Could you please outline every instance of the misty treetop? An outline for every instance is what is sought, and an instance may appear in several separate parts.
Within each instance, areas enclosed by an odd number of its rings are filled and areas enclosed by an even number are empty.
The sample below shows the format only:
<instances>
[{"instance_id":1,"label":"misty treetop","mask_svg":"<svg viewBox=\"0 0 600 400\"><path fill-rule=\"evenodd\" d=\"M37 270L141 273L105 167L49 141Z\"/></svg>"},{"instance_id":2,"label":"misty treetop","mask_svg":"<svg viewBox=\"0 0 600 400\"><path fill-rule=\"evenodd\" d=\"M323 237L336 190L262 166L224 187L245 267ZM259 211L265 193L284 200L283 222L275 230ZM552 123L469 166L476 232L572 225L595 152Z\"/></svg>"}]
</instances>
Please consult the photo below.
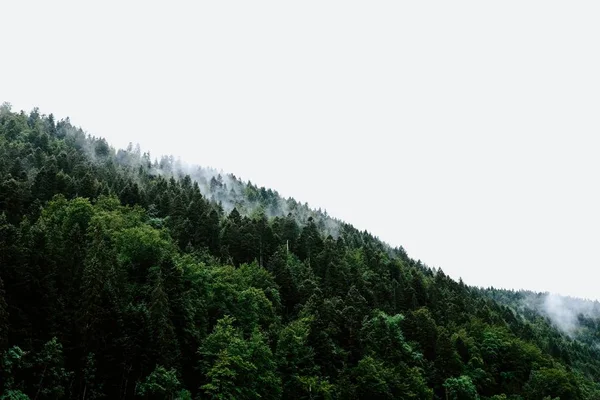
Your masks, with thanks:
<instances>
[{"instance_id":1,"label":"misty treetop","mask_svg":"<svg viewBox=\"0 0 600 400\"><path fill-rule=\"evenodd\" d=\"M600 354L597 344L600 325L595 313L577 319L577 330L567 333L539 307L525 306L516 292L475 289L408 257L402 248L391 248L374 236L278 193L214 170L187 166L170 156L154 160L138 146L116 151L104 139L91 137L68 121L34 111L15 113L5 103L0 112L0 399L458 399L600 399Z\"/></svg>"}]
</instances>

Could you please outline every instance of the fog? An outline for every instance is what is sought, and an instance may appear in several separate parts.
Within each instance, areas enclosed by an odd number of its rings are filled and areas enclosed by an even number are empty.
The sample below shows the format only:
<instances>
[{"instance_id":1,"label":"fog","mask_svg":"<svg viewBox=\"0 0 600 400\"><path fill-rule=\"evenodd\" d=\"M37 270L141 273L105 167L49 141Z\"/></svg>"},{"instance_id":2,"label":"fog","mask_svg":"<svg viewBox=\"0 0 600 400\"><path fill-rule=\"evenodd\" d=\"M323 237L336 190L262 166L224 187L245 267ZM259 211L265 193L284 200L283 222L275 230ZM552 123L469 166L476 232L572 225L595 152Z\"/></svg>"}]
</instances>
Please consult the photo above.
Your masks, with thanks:
<instances>
[{"instance_id":1,"label":"fog","mask_svg":"<svg viewBox=\"0 0 600 400\"><path fill-rule=\"evenodd\" d=\"M286 3L272 1L160 3L108 1L92 5L73 1L4 3L0 33L4 39L0 101L10 101L16 109L30 110L35 106L59 119L68 117L94 135L105 137L117 148L135 142L155 157L173 155L189 165L200 165L220 171L229 191L232 187L226 175L230 173L308 204L406 249L409 255L472 285L530 289L598 299L595 271L599 268L600 195L597 185L600 94L599 12L598 2L565 3L544 1L487 3L472 1L422 3L385 1L374 3L345 1Z\"/></svg>"}]
</instances>

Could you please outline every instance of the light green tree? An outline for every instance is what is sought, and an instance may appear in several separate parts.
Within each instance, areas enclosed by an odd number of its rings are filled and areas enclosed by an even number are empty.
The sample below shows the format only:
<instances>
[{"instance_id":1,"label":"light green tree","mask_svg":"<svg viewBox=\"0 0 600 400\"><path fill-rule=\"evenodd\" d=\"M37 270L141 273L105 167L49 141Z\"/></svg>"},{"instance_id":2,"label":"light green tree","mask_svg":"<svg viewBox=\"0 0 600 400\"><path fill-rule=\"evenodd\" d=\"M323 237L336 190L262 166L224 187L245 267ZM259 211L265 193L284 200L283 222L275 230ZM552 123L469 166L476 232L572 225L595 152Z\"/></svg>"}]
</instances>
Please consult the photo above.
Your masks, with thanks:
<instances>
[{"instance_id":1,"label":"light green tree","mask_svg":"<svg viewBox=\"0 0 600 400\"><path fill-rule=\"evenodd\" d=\"M249 338L244 337L242 332L233 325L235 320L231 317L227 316L218 321L217 325L211 334L205 340L199 352L203 358L201 369L209 381L200 388L211 398L218 399L252 399L256 398L271 399L278 399L281 395L281 381L276 372L276 365L271 350L267 345L263 336L256 328Z\"/></svg>"}]
</instances>

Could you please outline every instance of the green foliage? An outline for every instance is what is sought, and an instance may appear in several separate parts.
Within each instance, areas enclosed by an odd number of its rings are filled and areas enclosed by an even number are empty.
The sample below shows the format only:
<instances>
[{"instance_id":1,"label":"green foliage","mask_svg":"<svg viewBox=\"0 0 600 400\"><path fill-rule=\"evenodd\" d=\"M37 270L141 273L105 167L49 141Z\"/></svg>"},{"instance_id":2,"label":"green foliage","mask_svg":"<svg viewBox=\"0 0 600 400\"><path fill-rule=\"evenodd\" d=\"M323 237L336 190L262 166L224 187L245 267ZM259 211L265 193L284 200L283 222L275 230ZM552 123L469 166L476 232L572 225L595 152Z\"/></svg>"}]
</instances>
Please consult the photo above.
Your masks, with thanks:
<instances>
[{"instance_id":1,"label":"green foliage","mask_svg":"<svg viewBox=\"0 0 600 400\"><path fill-rule=\"evenodd\" d=\"M479 398L476 388L472 381L470 377L462 375L456 378L448 378L443 385L447 392L447 398L451 400L478 400Z\"/></svg>"},{"instance_id":2,"label":"green foliage","mask_svg":"<svg viewBox=\"0 0 600 400\"><path fill-rule=\"evenodd\" d=\"M84 386L82 398L92 400L99 399L103 397L102 389L102 385L97 383L97 371L95 357L93 353L89 353L86 360L83 372Z\"/></svg>"},{"instance_id":3,"label":"green foliage","mask_svg":"<svg viewBox=\"0 0 600 400\"><path fill-rule=\"evenodd\" d=\"M310 318L303 318L291 322L281 330L277 343L276 359L283 386L283 398L288 399L330 398L333 394L334 386L320 375L319 367L315 364L314 355L314 350L309 344L309 339L311 322Z\"/></svg>"},{"instance_id":4,"label":"green foliage","mask_svg":"<svg viewBox=\"0 0 600 400\"><path fill-rule=\"evenodd\" d=\"M526 386L526 393L527 399L534 400L542 399L547 396L560 398L562 400L575 400L581 398L580 390L577 385L573 376L562 368L544 368L532 372L531 376Z\"/></svg>"},{"instance_id":5,"label":"green foliage","mask_svg":"<svg viewBox=\"0 0 600 400\"><path fill-rule=\"evenodd\" d=\"M30 400L30 397L18 390L7 390L0 398L2 400Z\"/></svg>"},{"instance_id":6,"label":"green foliage","mask_svg":"<svg viewBox=\"0 0 600 400\"><path fill-rule=\"evenodd\" d=\"M150 375L148 375L144 381L138 385L136 391L138 395L147 399L157 399L182 400L191 398L189 392L181 389L181 385L177 376L177 372L173 369L167 370L162 366L158 365Z\"/></svg>"},{"instance_id":7,"label":"green foliage","mask_svg":"<svg viewBox=\"0 0 600 400\"><path fill-rule=\"evenodd\" d=\"M600 303L577 319L577 330L566 335L538 309L543 295L472 288L410 258L402 248L390 248L375 237L275 192L205 168L185 169L171 156L155 160L135 147L116 151L103 139L92 137L66 120L57 121L36 111L15 113L5 104L0 109L0 386L2 399L201 399L340 399L477 399L600 399ZM532 301L537 311L522 307L524 298Z\"/></svg>"},{"instance_id":8,"label":"green foliage","mask_svg":"<svg viewBox=\"0 0 600 400\"><path fill-rule=\"evenodd\" d=\"M18 386L18 382L15 382L15 378L23 367L25 354L23 350L17 346L14 346L5 352L2 358L1 368L3 381L2 390L8 392L12 391L15 393L19 392L15 390Z\"/></svg>"},{"instance_id":9,"label":"green foliage","mask_svg":"<svg viewBox=\"0 0 600 400\"><path fill-rule=\"evenodd\" d=\"M60 399L65 395L66 387L68 381L70 377L71 373L65 370L63 357L62 346L55 337L53 338L43 346L39 353L34 356L31 367L35 381L37 381L37 390L34 398L47 399Z\"/></svg>"},{"instance_id":10,"label":"green foliage","mask_svg":"<svg viewBox=\"0 0 600 400\"><path fill-rule=\"evenodd\" d=\"M358 397L368 399L374 398L379 399L394 399L398 398L409 399L433 399L433 391L427 387L424 380L417 369L399 369L385 364L371 357L367 356L359 361L353 372L354 379L356 383L355 390Z\"/></svg>"},{"instance_id":11,"label":"green foliage","mask_svg":"<svg viewBox=\"0 0 600 400\"><path fill-rule=\"evenodd\" d=\"M199 352L204 358L200 368L207 378L207 383L200 388L210 397L220 399L245 399L258 398L275 399L281 396L281 382L276 372L276 365L271 351L265 342L263 335L257 330L253 331L250 337L244 337L242 331L233 326L235 320L229 316L218 321L214 330L205 340Z\"/></svg>"}]
</instances>

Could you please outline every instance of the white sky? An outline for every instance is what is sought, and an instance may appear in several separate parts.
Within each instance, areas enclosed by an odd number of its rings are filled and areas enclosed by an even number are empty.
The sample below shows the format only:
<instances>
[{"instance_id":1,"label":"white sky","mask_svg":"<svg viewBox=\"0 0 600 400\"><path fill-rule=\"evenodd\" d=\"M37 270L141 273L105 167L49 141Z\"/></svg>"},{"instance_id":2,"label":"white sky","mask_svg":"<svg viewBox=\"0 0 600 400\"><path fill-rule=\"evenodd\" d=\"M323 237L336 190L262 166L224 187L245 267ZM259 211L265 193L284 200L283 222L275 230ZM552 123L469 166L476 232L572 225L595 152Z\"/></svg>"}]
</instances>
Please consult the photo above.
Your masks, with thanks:
<instances>
[{"instance_id":1,"label":"white sky","mask_svg":"<svg viewBox=\"0 0 600 400\"><path fill-rule=\"evenodd\" d=\"M598 137L600 120L600 3L579 1L319 1L284 1L126 2L4 1L0 10L0 99L28 111L35 106L60 118L70 116L72 122L120 147L137 141L154 156L165 153L177 155L187 162L217 167L311 204L374 234L394 245L403 245L410 255L475 285L546 290L598 299L600 216Z\"/></svg>"}]
</instances>

